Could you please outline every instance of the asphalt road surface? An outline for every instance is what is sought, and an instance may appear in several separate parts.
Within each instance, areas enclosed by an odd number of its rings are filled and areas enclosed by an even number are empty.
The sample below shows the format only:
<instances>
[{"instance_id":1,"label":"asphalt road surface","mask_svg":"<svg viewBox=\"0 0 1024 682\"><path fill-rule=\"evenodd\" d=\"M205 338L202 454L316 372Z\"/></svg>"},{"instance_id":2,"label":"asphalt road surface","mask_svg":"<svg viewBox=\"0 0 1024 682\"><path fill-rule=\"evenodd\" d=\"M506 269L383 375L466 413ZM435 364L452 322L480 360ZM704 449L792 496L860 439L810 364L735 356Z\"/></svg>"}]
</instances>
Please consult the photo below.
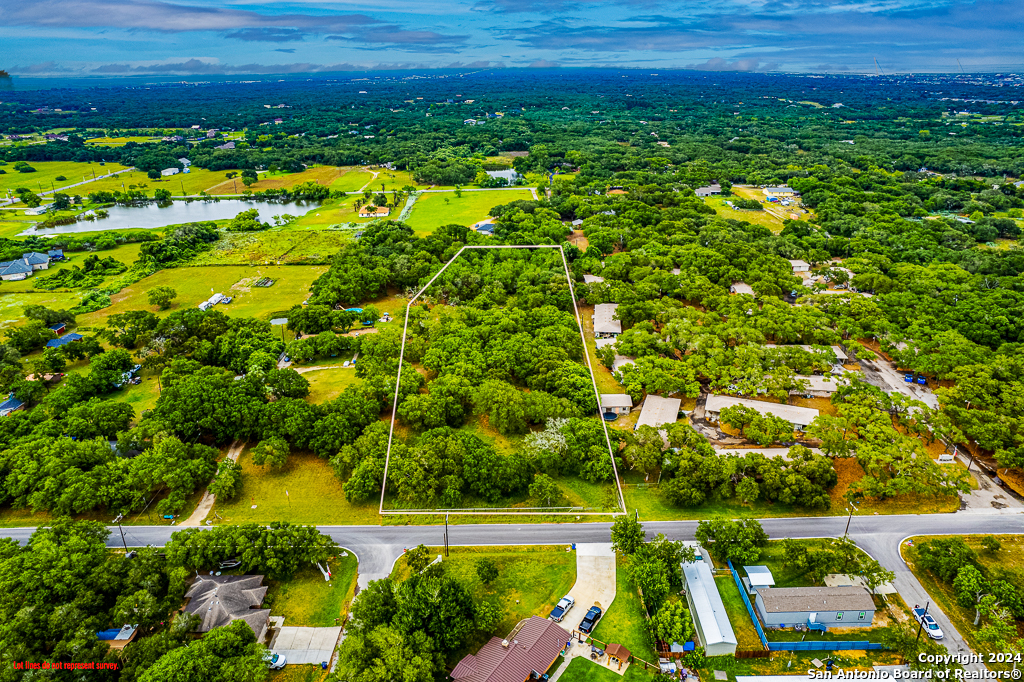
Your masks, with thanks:
<instances>
[{"instance_id":1,"label":"asphalt road surface","mask_svg":"<svg viewBox=\"0 0 1024 682\"><path fill-rule=\"evenodd\" d=\"M850 520L849 535L864 550L896 575L894 585L908 605L923 604L931 599L903 561L900 552L901 541L913 535L973 534L1024 534L1024 514L1008 510L972 513L884 516L855 516ZM359 560L359 586L388 575L394 563L404 550L418 545L439 546L443 544L444 525L426 526L320 526L319 530L356 554ZM567 523L563 524L482 524L449 526L449 544L454 545L524 545L610 542L610 523ZM763 527L772 539L838 537L844 533L848 517L797 517L760 520ZM173 526L124 526L124 542L130 547L165 545L177 528ZM674 540L693 540L697 521L644 522L649 539L659 532ZM942 644L952 653L964 653L971 650L938 606L933 603L929 610L945 634ZM0 528L0 537L11 537L25 543L35 528ZM107 546L121 547L121 534L114 525ZM964 666L969 669L982 669L979 664Z\"/></svg>"}]
</instances>

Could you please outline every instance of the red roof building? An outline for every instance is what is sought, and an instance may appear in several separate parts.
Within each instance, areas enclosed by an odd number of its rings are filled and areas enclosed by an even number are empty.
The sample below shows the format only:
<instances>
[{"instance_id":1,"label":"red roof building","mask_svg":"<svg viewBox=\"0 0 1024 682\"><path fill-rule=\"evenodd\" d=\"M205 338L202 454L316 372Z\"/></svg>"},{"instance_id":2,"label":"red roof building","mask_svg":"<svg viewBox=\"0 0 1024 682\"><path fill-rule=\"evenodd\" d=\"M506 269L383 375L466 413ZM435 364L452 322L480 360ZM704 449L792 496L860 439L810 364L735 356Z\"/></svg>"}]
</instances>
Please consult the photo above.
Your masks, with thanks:
<instances>
[{"instance_id":1,"label":"red roof building","mask_svg":"<svg viewBox=\"0 0 1024 682\"><path fill-rule=\"evenodd\" d=\"M475 654L470 654L461 660L449 675L460 682L526 682L534 671L541 676L550 668L571 638L570 633L552 621L535 616L522 622L506 641L495 636Z\"/></svg>"}]
</instances>

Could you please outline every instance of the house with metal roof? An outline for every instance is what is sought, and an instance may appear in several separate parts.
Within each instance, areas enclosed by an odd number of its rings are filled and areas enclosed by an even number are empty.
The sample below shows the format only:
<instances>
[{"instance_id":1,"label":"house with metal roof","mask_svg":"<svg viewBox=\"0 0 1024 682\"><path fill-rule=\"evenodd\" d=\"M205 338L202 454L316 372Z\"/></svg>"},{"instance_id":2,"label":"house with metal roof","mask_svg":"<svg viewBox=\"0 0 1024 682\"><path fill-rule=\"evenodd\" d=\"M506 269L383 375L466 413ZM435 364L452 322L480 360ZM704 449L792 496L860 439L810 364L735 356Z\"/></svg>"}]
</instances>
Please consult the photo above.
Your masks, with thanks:
<instances>
[{"instance_id":1,"label":"house with metal roof","mask_svg":"<svg viewBox=\"0 0 1024 682\"><path fill-rule=\"evenodd\" d=\"M747 284L743 282L734 282L730 287L730 293L735 294L742 294L755 295L754 289Z\"/></svg>"},{"instance_id":2,"label":"house with metal roof","mask_svg":"<svg viewBox=\"0 0 1024 682\"><path fill-rule=\"evenodd\" d=\"M509 185L513 185L520 181L523 176L513 169L508 169L504 170L498 170L484 171L491 178L504 180Z\"/></svg>"},{"instance_id":3,"label":"house with metal roof","mask_svg":"<svg viewBox=\"0 0 1024 682\"><path fill-rule=\"evenodd\" d=\"M721 186L717 183L715 183L710 185L697 188L695 191L696 196L701 197L717 196L721 194Z\"/></svg>"},{"instance_id":4,"label":"house with metal roof","mask_svg":"<svg viewBox=\"0 0 1024 682\"><path fill-rule=\"evenodd\" d=\"M551 667L558 658L560 653L572 639L571 634L553 621L535 616L519 623L506 640L494 636L475 654L467 654L450 673L451 678L460 682L525 682L531 679L540 679Z\"/></svg>"},{"instance_id":5,"label":"house with metal roof","mask_svg":"<svg viewBox=\"0 0 1024 682\"><path fill-rule=\"evenodd\" d=\"M816 346L803 344L798 346L797 344L780 346L775 344L763 344L767 348L774 348L795 347L808 352L821 352L825 349L830 349L839 362L844 362L848 360L848 356L840 346Z\"/></svg>"},{"instance_id":6,"label":"house with metal roof","mask_svg":"<svg viewBox=\"0 0 1024 682\"><path fill-rule=\"evenodd\" d=\"M621 322L615 316L618 306L616 303L605 303L595 305L593 316L594 333L596 338L604 338L612 336L616 336L622 333Z\"/></svg>"},{"instance_id":7,"label":"house with metal roof","mask_svg":"<svg viewBox=\"0 0 1024 682\"><path fill-rule=\"evenodd\" d=\"M187 601L184 610L200 617L200 623L196 631L204 633L216 628L225 626L236 620L244 620L255 633L257 642L262 642L269 626L270 610L261 607L268 588L262 585L263 575L219 576L199 575L185 594Z\"/></svg>"},{"instance_id":8,"label":"house with metal roof","mask_svg":"<svg viewBox=\"0 0 1024 682\"><path fill-rule=\"evenodd\" d=\"M22 254L22 258L31 267L33 271L48 269L50 260L49 256L47 254L38 252L27 252Z\"/></svg>"},{"instance_id":9,"label":"house with metal roof","mask_svg":"<svg viewBox=\"0 0 1024 682\"><path fill-rule=\"evenodd\" d=\"M810 268L810 264L805 261L797 259L788 259L791 265L792 271L795 273L809 272Z\"/></svg>"},{"instance_id":10,"label":"house with metal roof","mask_svg":"<svg viewBox=\"0 0 1024 682\"><path fill-rule=\"evenodd\" d=\"M761 190L763 194L768 197L793 197L798 195L798 192L787 186L773 186L771 187L765 187Z\"/></svg>"},{"instance_id":11,"label":"house with metal roof","mask_svg":"<svg viewBox=\"0 0 1024 682\"><path fill-rule=\"evenodd\" d=\"M666 398L655 395L648 395L645 400L635 428L645 425L659 428L664 425L675 423L678 419L678 415L681 405L681 399L675 398Z\"/></svg>"},{"instance_id":12,"label":"house with metal roof","mask_svg":"<svg viewBox=\"0 0 1024 682\"><path fill-rule=\"evenodd\" d=\"M763 624L768 627L789 627L813 623L835 627L871 627L876 606L867 588L855 586L829 587L818 587L774 588L774 587L757 588L754 605Z\"/></svg>"},{"instance_id":13,"label":"house with metal roof","mask_svg":"<svg viewBox=\"0 0 1024 682\"><path fill-rule=\"evenodd\" d=\"M27 263L23 258L10 261L0 262L0 279L7 281L14 281L26 279L33 271L32 266Z\"/></svg>"},{"instance_id":14,"label":"house with metal roof","mask_svg":"<svg viewBox=\"0 0 1024 682\"><path fill-rule=\"evenodd\" d=\"M13 393L8 396L9 397L0 404L0 417L5 417L10 415L11 413L25 409L24 403L15 397Z\"/></svg>"},{"instance_id":15,"label":"house with metal roof","mask_svg":"<svg viewBox=\"0 0 1024 682\"><path fill-rule=\"evenodd\" d=\"M719 421L721 411L726 408L741 405L755 410L762 414L770 414L789 421L795 430L803 431L820 413L817 409L796 406L769 402L745 399L722 395L709 395L706 402L705 412L708 420Z\"/></svg>"},{"instance_id":16,"label":"house with metal roof","mask_svg":"<svg viewBox=\"0 0 1024 682\"><path fill-rule=\"evenodd\" d=\"M701 559L691 563L683 563L682 567L686 585L686 599L699 641L707 656L734 655L737 647L737 640L709 564Z\"/></svg>"},{"instance_id":17,"label":"house with metal roof","mask_svg":"<svg viewBox=\"0 0 1024 682\"><path fill-rule=\"evenodd\" d=\"M46 343L46 348L58 348L73 342L80 341L84 338L82 335L75 333L68 333L63 336L51 340Z\"/></svg>"},{"instance_id":18,"label":"house with metal roof","mask_svg":"<svg viewBox=\"0 0 1024 682\"><path fill-rule=\"evenodd\" d=\"M50 249L46 252L51 261L56 260L61 260L65 258L64 253L62 249Z\"/></svg>"},{"instance_id":19,"label":"house with metal roof","mask_svg":"<svg viewBox=\"0 0 1024 682\"><path fill-rule=\"evenodd\" d=\"M606 280L602 277L589 274L586 274L582 277L584 278L584 282L588 284L593 283L602 283Z\"/></svg>"},{"instance_id":20,"label":"house with metal roof","mask_svg":"<svg viewBox=\"0 0 1024 682\"><path fill-rule=\"evenodd\" d=\"M66 327L65 323L57 323L52 325L47 328L53 331L58 337L66 331Z\"/></svg>"},{"instance_id":21,"label":"house with metal roof","mask_svg":"<svg viewBox=\"0 0 1024 682\"><path fill-rule=\"evenodd\" d=\"M631 410L633 405L631 396L627 394L601 394L601 408L603 412L609 412L615 414L626 414Z\"/></svg>"},{"instance_id":22,"label":"house with metal roof","mask_svg":"<svg viewBox=\"0 0 1024 682\"><path fill-rule=\"evenodd\" d=\"M831 397L839 387L844 385L848 382L840 377L813 375L799 375L794 378L805 381L807 386L803 389L792 389L789 395L801 395L809 397Z\"/></svg>"}]
</instances>

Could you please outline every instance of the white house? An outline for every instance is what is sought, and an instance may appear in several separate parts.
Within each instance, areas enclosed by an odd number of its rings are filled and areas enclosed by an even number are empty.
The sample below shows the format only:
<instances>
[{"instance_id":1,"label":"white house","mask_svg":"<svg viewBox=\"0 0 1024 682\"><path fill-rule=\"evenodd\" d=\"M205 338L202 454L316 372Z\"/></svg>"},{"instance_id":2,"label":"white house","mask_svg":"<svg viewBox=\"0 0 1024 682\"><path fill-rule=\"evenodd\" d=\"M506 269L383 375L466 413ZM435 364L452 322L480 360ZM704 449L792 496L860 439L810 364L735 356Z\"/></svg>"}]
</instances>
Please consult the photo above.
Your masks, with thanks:
<instances>
[{"instance_id":1,"label":"white house","mask_svg":"<svg viewBox=\"0 0 1024 682\"><path fill-rule=\"evenodd\" d=\"M788 627L812 623L835 627L871 627L876 606L870 594L864 587L847 586L843 587L827 587L757 588L754 605L764 625L768 627Z\"/></svg>"},{"instance_id":2,"label":"white house","mask_svg":"<svg viewBox=\"0 0 1024 682\"><path fill-rule=\"evenodd\" d=\"M697 188L695 191L696 196L701 197L716 196L721 194L721 186L716 183L710 185Z\"/></svg>"},{"instance_id":3,"label":"white house","mask_svg":"<svg viewBox=\"0 0 1024 682\"><path fill-rule=\"evenodd\" d=\"M792 197L797 196L798 192L787 186L778 186L774 187L764 187L762 193L769 197Z\"/></svg>"},{"instance_id":4,"label":"white house","mask_svg":"<svg viewBox=\"0 0 1024 682\"><path fill-rule=\"evenodd\" d=\"M365 206L360 209L358 216L361 218L385 217L390 214L390 208L386 207L375 207Z\"/></svg>"},{"instance_id":5,"label":"white house","mask_svg":"<svg viewBox=\"0 0 1024 682\"><path fill-rule=\"evenodd\" d=\"M601 394L601 407L603 412L610 412L616 414L627 414L633 406L632 399L628 394Z\"/></svg>"},{"instance_id":6,"label":"white house","mask_svg":"<svg viewBox=\"0 0 1024 682\"><path fill-rule=\"evenodd\" d=\"M594 283L602 283L605 281L603 277L587 274L583 276L585 283L589 284Z\"/></svg>"},{"instance_id":7,"label":"white house","mask_svg":"<svg viewBox=\"0 0 1024 682\"><path fill-rule=\"evenodd\" d=\"M793 272L796 273L809 272L810 268L810 264L802 260L796 259L789 259L788 262L790 262Z\"/></svg>"},{"instance_id":8,"label":"white house","mask_svg":"<svg viewBox=\"0 0 1024 682\"><path fill-rule=\"evenodd\" d=\"M645 400L635 428L645 425L657 428L667 424L674 424L678 419L678 415L681 405L681 400L677 398L666 398L655 395L648 395Z\"/></svg>"},{"instance_id":9,"label":"white house","mask_svg":"<svg viewBox=\"0 0 1024 682\"><path fill-rule=\"evenodd\" d=\"M620 335L622 332L621 322L614 318L619 304L609 303L595 305L593 317L594 333L596 338L603 338Z\"/></svg>"},{"instance_id":10,"label":"white house","mask_svg":"<svg viewBox=\"0 0 1024 682\"><path fill-rule=\"evenodd\" d=\"M770 414L789 421L795 430L803 431L820 413L817 409L733 397L721 395L709 395L705 407L707 420L719 421L721 411L726 408L741 405L755 410L763 414Z\"/></svg>"},{"instance_id":11,"label":"white house","mask_svg":"<svg viewBox=\"0 0 1024 682\"><path fill-rule=\"evenodd\" d=\"M171 176L179 173L181 171L176 167L172 167L161 170L161 176Z\"/></svg>"},{"instance_id":12,"label":"white house","mask_svg":"<svg viewBox=\"0 0 1024 682\"><path fill-rule=\"evenodd\" d=\"M686 598L699 641L707 656L735 655L737 640L710 567L705 561L699 559L695 562L681 564L686 584Z\"/></svg>"},{"instance_id":13,"label":"white house","mask_svg":"<svg viewBox=\"0 0 1024 682\"><path fill-rule=\"evenodd\" d=\"M747 284L743 282L734 282L730 287L730 293L735 294L742 294L755 295L754 290Z\"/></svg>"},{"instance_id":14,"label":"white house","mask_svg":"<svg viewBox=\"0 0 1024 682\"><path fill-rule=\"evenodd\" d=\"M507 170L489 171L484 172L491 178L503 179L510 185L515 184L521 180L523 176L513 169L505 169Z\"/></svg>"}]
</instances>

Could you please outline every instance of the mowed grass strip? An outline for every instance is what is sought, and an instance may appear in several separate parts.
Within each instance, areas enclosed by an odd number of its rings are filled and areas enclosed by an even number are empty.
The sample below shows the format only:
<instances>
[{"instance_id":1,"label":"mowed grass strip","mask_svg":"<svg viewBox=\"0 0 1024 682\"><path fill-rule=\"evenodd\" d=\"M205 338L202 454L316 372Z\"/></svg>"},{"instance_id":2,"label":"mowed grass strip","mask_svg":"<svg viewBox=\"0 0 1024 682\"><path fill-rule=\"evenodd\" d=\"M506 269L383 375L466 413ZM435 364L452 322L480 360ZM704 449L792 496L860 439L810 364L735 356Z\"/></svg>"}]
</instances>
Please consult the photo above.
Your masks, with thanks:
<instances>
[{"instance_id":1,"label":"mowed grass strip","mask_svg":"<svg viewBox=\"0 0 1024 682\"><path fill-rule=\"evenodd\" d=\"M285 617L285 626L312 627L331 627L344 624L355 590L358 563L357 557L351 552L341 548L335 556L327 561L333 578L327 582L316 566L309 566L301 570L288 580L268 580L268 596L271 601L271 615Z\"/></svg>"},{"instance_id":2,"label":"mowed grass strip","mask_svg":"<svg viewBox=\"0 0 1024 682\"><path fill-rule=\"evenodd\" d=\"M242 470L242 480L238 494L230 501L217 500L209 519L215 524L268 523L275 521L287 521L298 524L313 524L376 525L381 522L376 503L353 505L345 499L342 483L336 478L328 461L306 452L292 453L283 468L276 470L268 466L260 467L253 463L250 447L238 457Z\"/></svg>"},{"instance_id":3,"label":"mowed grass strip","mask_svg":"<svg viewBox=\"0 0 1024 682\"><path fill-rule=\"evenodd\" d=\"M763 650L763 646L733 578L730 574L722 576L716 576L715 580L729 619L737 639L737 650Z\"/></svg>"},{"instance_id":4,"label":"mowed grass strip","mask_svg":"<svg viewBox=\"0 0 1024 682\"><path fill-rule=\"evenodd\" d=\"M564 545L550 546L506 546L450 547L450 554L442 560L445 574L455 578L467 589L477 603L485 601L500 610L501 617L492 632L482 634L467 650L474 651L492 636L505 637L520 620L533 616L546 617L559 599L570 590L576 579L576 555ZM486 558L494 562L498 569L498 577L487 586L476 573L476 562ZM410 577L411 571L403 556L395 565L392 577L400 581ZM429 547L432 559L443 552L441 547ZM577 615L578 608L573 611L573 618Z\"/></svg>"},{"instance_id":5,"label":"mowed grass strip","mask_svg":"<svg viewBox=\"0 0 1024 682\"><path fill-rule=\"evenodd\" d=\"M584 657L576 657L570 661L568 665L559 678L559 682L632 682L636 680L650 680L654 678L654 671L646 671L642 665L630 665L623 675L608 669Z\"/></svg>"},{"instance_id":6,"label":"mowed grass strip","mask_svg":"<svg viewBox=\"0 0 1024 682\"><path fill-rule=\"evenodd\" d=\"M454 192L434 192L421 194L416 201L406 222L419 235L429 234L443 225L454 224L469 226L487 218L489 210L495 206L518 200L529 200L533 198L529 190L465 191L461 197L456 197Z\"/></svg>"},{"instance_id":7,"label":"mowed grass strip","mask_svg":"<svg viewBox=\"0 0 1024 682\"><path fill-rule=\"evenodd\" d=\"M637 589L629 578L626 566L627 560L620 555L616 557L616 593L611 605L607 609L592 633L593 637L606 643L618 643L624 645L633 654L651 662L657 662L654 642L647 630L645 614ZM572 615L576 621L570 624L575 627L586 612L582 609Z\"/></svg>"},{"instance_id":8,"label":"mowed grass strip","mask_svg":"<svg viewBox=\"0 0 1024 682\"><path fill-rule=\"evenodd\" d=\"M308 403L319 404L328 402L339 396L347 387L359 384L361 380L357 377L353 368L346 368L338 366L334 366L327 369L316 370L302 373L302 376L310 383L310 392L306 399ZM326 364L314 361L312 365Z\"/></svg>"},{"instance_id":9,"label":"mowed grass strip","mask_svg":"<svg viewBox=\"0 0 1024 682\"><path fill-rule=\"evenodd\" d=\"M348 171L333 181L330 186L332 191L352 192L361 190L368 183L374 180L374 175L367 171L359 169L349 169ZM371 186L370 189L375 189Z\"/></svg>"}]
</instances>

